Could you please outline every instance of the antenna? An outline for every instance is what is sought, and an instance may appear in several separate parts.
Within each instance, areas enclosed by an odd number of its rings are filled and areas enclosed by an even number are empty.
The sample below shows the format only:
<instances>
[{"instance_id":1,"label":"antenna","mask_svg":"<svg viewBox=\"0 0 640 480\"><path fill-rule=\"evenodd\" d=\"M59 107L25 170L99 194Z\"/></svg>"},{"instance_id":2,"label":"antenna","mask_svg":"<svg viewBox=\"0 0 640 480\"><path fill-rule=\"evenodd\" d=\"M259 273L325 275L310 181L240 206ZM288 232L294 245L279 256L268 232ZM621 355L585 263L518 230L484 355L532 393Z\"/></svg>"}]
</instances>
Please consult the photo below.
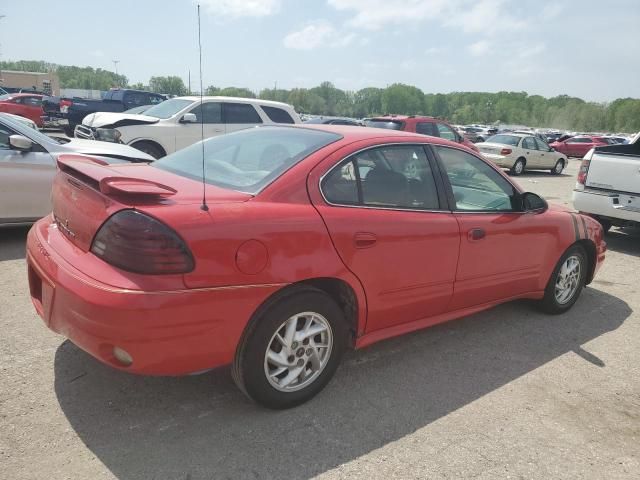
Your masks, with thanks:
<instances>
[{"instance_id":1,"label":"antenna","mask_svg":"<svg viewBox=\"0 0 640 480\"><path fill-rule=\"evenodd\" d=\"M202 199L201 210L205 211L209 210L206 200L206 185L205 158L204 135L204 120L203 97L202 63L201 29L200 24L200 4L197 5L198 25L198 33L199 55L199 64L200 86L200 108L201 130L202 163Z\"/></svg>"}]
</instances>

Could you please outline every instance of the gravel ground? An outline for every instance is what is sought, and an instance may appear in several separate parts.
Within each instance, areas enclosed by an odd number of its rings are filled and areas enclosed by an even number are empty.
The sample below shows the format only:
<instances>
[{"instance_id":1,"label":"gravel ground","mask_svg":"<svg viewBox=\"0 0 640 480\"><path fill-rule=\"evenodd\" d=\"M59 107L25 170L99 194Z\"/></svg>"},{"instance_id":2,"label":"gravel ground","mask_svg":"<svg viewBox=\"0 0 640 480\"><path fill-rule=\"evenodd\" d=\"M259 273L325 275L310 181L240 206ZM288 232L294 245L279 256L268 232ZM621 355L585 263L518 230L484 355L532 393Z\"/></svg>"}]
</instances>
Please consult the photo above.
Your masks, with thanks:
<instances>
[{"instance_id":1,"label":"gravel ground","mask_svg":"<svg viewBox=\"0 0 640 480\"><path fill-rule=\"evenodd\" d=\"M234 386L226 369L186 378L155 378L131 376L103 366L69 342L45 329L29 301L24 255L26 229L0 230L0 366L0 477L8 479L242 479L246 478L305 479L515 478L636 479L640 470L640 324L640 231L614 229L607 239L610 249L603 269L573 309L563 316L544 316L526 302L512 302L489 311L350 353L327 389L307 405L288 411L272 413L247 401ZM552 177L545 173L529 173L517 179L526 189L540 193L551 201L568 205L579 161L572 161L565 176Z\"/></svg>"}]
</instances>

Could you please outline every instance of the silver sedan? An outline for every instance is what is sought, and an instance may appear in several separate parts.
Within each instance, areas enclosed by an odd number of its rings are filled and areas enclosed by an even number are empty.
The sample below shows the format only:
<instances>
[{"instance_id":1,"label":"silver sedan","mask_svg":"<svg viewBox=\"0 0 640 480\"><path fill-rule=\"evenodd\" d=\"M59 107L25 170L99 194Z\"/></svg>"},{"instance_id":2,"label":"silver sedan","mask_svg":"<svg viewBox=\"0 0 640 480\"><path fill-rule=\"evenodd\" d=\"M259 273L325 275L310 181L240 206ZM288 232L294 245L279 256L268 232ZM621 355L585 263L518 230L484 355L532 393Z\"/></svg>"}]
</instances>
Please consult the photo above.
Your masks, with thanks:
<instances>
[{"instance_id":1,"label":"silver sedan","mask_svg":"<svg viewBox=\"0 0 640 480\"><path fill-rule=\"evenodd\" d=\"M110 163L137 162L149 162L155 160L151 156L129 146L112 143L74 139L55 139L41 133L12 118L8 115L0 113L0 226L13 226L29 224L51 212L50 194L53 177L55 173L57 157L62 154L84 154L99 158Z\"/></svg>"}]
</instances>

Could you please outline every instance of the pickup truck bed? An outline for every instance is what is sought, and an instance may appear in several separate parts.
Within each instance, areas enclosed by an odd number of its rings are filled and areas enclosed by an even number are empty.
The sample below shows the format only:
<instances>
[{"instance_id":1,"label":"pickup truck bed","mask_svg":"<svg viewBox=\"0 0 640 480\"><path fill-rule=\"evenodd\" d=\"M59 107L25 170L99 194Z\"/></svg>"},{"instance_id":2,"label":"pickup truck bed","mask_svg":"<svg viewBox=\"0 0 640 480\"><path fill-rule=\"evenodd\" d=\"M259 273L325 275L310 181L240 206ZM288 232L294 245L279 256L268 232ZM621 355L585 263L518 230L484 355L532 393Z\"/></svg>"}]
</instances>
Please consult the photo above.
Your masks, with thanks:
<instances>
[{"instance_id":1,"label":"pickup truck bed","mask_svg":"<svg viewBox=\"0 0 640 480\"><path fill-rule=\"evenodd\" d=\"M640 135L633 143L624 145L614 145L595 148L584 157L573 196L574 205L577 210L589 214L600 221L606 232L612 225L617 226L640 225Z\"/></svg>"}]
</instances>

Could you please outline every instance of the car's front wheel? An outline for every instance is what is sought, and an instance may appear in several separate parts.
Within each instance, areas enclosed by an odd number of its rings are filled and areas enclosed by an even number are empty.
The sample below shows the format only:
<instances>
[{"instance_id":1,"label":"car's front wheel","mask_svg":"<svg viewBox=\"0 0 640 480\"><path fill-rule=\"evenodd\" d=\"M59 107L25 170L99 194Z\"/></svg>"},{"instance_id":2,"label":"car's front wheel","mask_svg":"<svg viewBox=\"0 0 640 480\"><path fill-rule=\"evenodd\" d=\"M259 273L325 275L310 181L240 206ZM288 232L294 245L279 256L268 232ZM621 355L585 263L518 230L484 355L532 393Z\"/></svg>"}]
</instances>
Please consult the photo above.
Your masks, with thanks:
<instances>
[{"instance_id":1,"label":"car's front wheel","mask_svg":"<svg viewBox=\"0 0 640 480\"><path fill-rule=\"evenodd\" d=\"M248 397L269 408L280 409L296 406L309 400L323 389L336 371L346 345L348 332L343 312L333 299L320 290L305 288L283 298L258 316L250 328L237 351L232 371L235 382Z\"/></svg>"},{"instance_id":2,"label":"car's front wheel","mask_svg":"<svg viewBox=\"0 0 640 480\"><path fill-rule=\"evenodd\" d=\"M563 159L559 159L556 163L554 167L550 172L554 175L560 175L564 169L565 164Z\"/></svg>"},{"instance_id":3,"label":"car's front wheel","mask_svg":"<svg viewBox=\"0 0 640 480\"><path fill-rule=\"evenodd\" d=\"M544 297L541 301L541 308L548 313L555 314L563 313L570 309L576 302L584 286L588 267L587 257L584 249L578 245L574 245L565 252L557 264L546 287Z\"/></svg>"}]
</instances>

